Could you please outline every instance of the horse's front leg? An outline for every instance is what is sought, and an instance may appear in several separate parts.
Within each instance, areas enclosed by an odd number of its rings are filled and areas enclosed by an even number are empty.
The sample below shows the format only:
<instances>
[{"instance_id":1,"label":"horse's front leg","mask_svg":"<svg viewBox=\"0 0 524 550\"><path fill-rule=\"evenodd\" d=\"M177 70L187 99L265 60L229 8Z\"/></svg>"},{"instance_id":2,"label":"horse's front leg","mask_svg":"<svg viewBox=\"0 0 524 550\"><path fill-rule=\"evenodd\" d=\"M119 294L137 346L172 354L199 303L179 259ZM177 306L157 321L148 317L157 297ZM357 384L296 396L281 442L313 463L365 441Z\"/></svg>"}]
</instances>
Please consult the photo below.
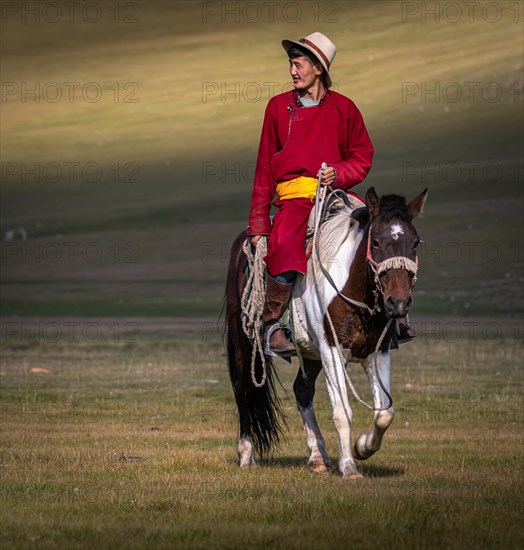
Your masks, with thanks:
<instances>
[{"instance_id":1,"label":"horse's front leg","mask_svg":"<svg viewBox=\"0 0 524 550\"><path fill-rule=\"evenodd\" d=\"M365 460L371 456L380 449L383 437L386 431L392 423L394 415L394 408L391 406L385 410L375 411L374 416L374 423L371 432L361 435L356 441L353 450L354 457L359 460ZM366 359L364 365L371 387L375 409L388 407L389 400L379 383L373 364L373 354ZM385 353L378 353L376 357L378 373L386 390L390 393L390 356L389 351Z\"/></svg>"},{"instance_id":2,"label":"horse's front leg","mask_svg":"<svg viewBox=\"0 0 524 550\"><path fill-rule=\"evenodd\" d=\"M307 438L307 442L310 452L308 463L313 472L323 472L328 471L331 465L325 446L325 442L320 430L318 424L313 406L313 401L315 393L315 383L319 373L322 369L322 363L318 361L303 359L304 371L304 375L300 369L293 385L294 391L298 408L302 417Z\"/></svg>"},{"instance_id":3,"label":"horse's front leg","mask_svg":"<svg viewBox=\"0 0 524 550\"><path fill-rule=\"evenodd\" d=\"M339 469L344 479L353 480L364 477L357 470L356 465L352 457L350 439L351 433L352 411L349 403L344 372L344 366L336 349L326 344L321 347L322 362L326 378L327 387L333 410L333 419L339 435Z\"/></svg>"}]
</instances>

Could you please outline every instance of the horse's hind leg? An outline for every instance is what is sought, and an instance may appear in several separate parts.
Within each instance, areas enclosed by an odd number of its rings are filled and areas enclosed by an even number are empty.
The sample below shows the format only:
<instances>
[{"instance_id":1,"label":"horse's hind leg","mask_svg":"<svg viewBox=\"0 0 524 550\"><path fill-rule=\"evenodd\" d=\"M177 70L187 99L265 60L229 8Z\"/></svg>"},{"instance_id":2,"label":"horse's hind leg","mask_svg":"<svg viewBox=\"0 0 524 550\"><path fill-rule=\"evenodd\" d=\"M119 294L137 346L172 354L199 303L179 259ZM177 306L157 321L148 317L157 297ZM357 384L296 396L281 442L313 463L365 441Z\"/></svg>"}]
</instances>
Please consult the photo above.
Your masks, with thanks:
<instances>
[{"instance_id":1,"label":"horse's hind leg","mask_svg":"<svg viewBox=\"0 0 524 550\"><path fill-rule=\"evenodd\" d=\"M251 467L255 465L254 454L254 448L250 432L249 412L247 407L242 407L238 405L240 421L240 433L237 448L237 452L239 459L239 464L241 468Z\"/></svg>"},{"instance_id":2,"label":"horse's hind leg","mask_svg":"<svg viewBox=\"0 0 524 550\"><path fill-rule=\"evenodd\" d=\"M307 443L310 450L310 455L308 463L312 470L316 472L321 472L328 471L331 465L325 447L325 442L318 425L313 405L313 401L315 393L315 382L322 367L321 362L303 359L305 378L301 370L299 370L293 386L298 408L302 417L307 438Z\"/></svg>"},{"instance_id":3,"label":"horse's hind leg","mask_svg":"<svg viewBox=\"0 0 524 550\"><path fill-rule=\"evenodd\" d=\"M234 394L239 414L239 420L240 428L237 448L237 452L239 459L239 465L243 468L255 465L254 454L254 447L251 435L252 431L250 408L250 402L253 398L252 394L253 392L250 378L247 377L246 367L246 350L242 347L247 347L244 335L240 333L239 321L236 318L230 319L228 337L228 352L231 380Z\"/></svg>"},{"instance_id":4,"label":"horse's hind leg","mask_svg":"<svg viewBox=\"0 0 524 550\"><path fill-rule=\"evenodd\" d=\"M356 459L363 460L367 459L380 449L383 437L393 420L394 414L394 410L392 406L384 410L374 412L374 423L371 432L361 435L356 441L353 448L353 454ZM385 393L380 386L370 357L366 361L364 366L372 389L375 408L383 408L388 406L389 400ZM390 358L389 353L377 353L377 369L385 388L390 392Z\"/></svg>"},{"instance_id":5,"label":"horse's hind leg","mask_svg":"<svg viewBox=\"0 0 524 550\"><path fill-rule=\"evenodd\" d=\"M252 426L250 410L250 402L253 388L249 375L248 363L251 355L251 346L242 330L240 297L245 279L243 270L246 259L242 249L246 236L245 232L237 237L232 245L226 287L226 315L227 337L227 352L230 377L239 414L240 431L238 440L237 451L241 467L249 467L254 465L254 447L252 439Z\"/></svg>"},{"instance_id":6,"label":"horse's hind leg","mask_svg":"<svg viewBox=\"0 0 524 550\"><path fill-rule=\"evenodd\" d=\"M239 437L237 447L237 452L239 460L239 464L241 468L251 467L255 465L254 454L254 447L251 435L251 424L248 400L250 398L245 388L237 387L235 390L235 397L239 413L239 422L240 426Z\"/></svg>"},{"instance_id":7,"label":"horse's hind leg","mask_svg":"<svg viewBox=\"0 0 524 550\"><path fill-rule=\"evenodd\" d=\"M272 362L269 357L266 357L266 383L261 387L255 387L251 377L251 361L252 347L245 335L240 332L240 317L231 324L228 336L233 336L228 342L228 353L230 372L236 403L238 408L240 429L237 451L241 467L249 467L255 465L254 456L255 451L261 456L267 456L273 447L277 446L283 433L285 422L280 401L276 392ZM255 377L258 382L262 377L262 365L260 356L256 356L255 365ZM235 321L237 329L235 333Z\"/></svg>"}]
</instances>

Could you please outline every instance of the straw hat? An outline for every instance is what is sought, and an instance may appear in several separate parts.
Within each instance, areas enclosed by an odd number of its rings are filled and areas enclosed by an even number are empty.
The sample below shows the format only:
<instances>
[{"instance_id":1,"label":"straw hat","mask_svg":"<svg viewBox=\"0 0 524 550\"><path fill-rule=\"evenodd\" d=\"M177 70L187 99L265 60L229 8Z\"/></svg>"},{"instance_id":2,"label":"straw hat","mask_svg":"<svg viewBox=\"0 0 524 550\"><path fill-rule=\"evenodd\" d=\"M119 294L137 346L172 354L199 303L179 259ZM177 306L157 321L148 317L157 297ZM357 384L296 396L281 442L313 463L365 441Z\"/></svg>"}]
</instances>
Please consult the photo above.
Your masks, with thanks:
<instances>
[{"instance_id":1,"label":"straw hat","mask_svg":"<svg viewBox=\"0 0 524 550\"><path fill-rule=\"evenodd\" d=\"M329 73L330 67L336 55L336 47L332 41L320 32L315 32L307 36L298 40L283 40L282 44L286 52L289 52L289 49L294 46L298 46L308 50L315 56L324 68L325 72L326 86L331 87L332 83Z\"/></svg>"}]
</instances>

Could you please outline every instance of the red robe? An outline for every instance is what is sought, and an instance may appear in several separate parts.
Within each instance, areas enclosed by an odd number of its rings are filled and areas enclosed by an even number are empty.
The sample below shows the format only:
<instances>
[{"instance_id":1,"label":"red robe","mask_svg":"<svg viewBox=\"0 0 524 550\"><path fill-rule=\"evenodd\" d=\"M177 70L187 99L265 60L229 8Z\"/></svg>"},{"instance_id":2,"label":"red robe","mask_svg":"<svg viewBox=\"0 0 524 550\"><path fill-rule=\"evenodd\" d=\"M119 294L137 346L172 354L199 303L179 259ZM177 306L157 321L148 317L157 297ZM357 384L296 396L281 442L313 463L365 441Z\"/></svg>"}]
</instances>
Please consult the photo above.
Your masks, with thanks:
<instances>
[{"instance_id":1,"label":"red robe","mask_svg":"<svg viewBox=\"0 0 524 550\"><path fill-rule=\"evenodd\" d=\"M290 180L300 176L316 177L321 165L324 161L335 169L336 179L333 188L347 190L363 181L371 167L374 150L360 112L350 99L334 91L326 90L317 106L303 107L298 92L294 90L273 97L267 104L262 130L251 200L248 235L271 235L272 229L269 214L277 183ZM276 219L280 234L271 236L268 244L270 248L265 261L272 276L287 270L296 270L304 273L307 262L305 254L296 260L285 260L287 255L283 249L277 255L279 259L272 263L276 244L280 249L288 243L293 250L292 258L297 257L297 248L304 248L305 226L301 219L309 214L303 206L308 203L312 208L313 202L308 199L291 199L287 201L275 201L278 207L284 202L301 202L300 215L288 216L290 224L285 223L284 212L277 212ZM285 210L291 213L293 206L287 204ZM302 228L297 232L296 223Z\"/></svg>"}]
</instances>

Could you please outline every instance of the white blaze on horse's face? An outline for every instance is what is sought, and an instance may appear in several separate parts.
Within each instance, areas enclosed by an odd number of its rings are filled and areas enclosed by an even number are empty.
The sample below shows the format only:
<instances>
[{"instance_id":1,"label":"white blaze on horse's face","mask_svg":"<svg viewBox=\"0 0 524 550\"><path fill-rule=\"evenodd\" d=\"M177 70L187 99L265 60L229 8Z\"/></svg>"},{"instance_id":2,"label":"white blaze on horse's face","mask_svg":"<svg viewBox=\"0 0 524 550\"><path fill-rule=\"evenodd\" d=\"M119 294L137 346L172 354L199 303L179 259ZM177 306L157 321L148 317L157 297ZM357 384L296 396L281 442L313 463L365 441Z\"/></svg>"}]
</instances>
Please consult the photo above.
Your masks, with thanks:
<instances>
[{"instance_id":1,"label":"white blaze on horse's face","mask_svg":"<svg viewBox=\"0 0 524 550\"><path fill-rule=\"evenodd\" d=\"M404 231L401 225L397 224L392 224L391 229L391 235L393 239L393 240L397 241L399 239L399 235L403 235Z\"/></svg>"}]
</instances>

